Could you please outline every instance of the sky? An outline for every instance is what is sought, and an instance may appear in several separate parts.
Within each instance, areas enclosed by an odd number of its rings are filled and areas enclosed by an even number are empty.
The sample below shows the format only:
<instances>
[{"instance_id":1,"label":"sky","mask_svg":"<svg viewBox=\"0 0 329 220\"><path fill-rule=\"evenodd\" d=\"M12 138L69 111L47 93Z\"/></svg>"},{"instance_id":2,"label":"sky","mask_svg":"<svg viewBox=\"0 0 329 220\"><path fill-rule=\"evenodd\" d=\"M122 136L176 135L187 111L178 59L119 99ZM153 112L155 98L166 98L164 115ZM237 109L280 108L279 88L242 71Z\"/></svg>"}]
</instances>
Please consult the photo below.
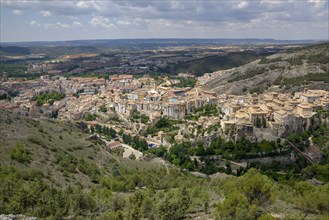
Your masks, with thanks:
<instances>
[{"instance_id":1,"label":"sky","mask_svg":"<svg viewBox=\"0 0 329 220\"><path fill-rule=\"evenodd\" d=\"M169 38L266 38L286 40L303 40L307 39L320 40L329 40L329 27L328 0L175 0L155 0L151 1L137 0L27 0L1 0L1 38L1 42L31 41L55 41L89 39Z\"/></svg>"}]
</instances>

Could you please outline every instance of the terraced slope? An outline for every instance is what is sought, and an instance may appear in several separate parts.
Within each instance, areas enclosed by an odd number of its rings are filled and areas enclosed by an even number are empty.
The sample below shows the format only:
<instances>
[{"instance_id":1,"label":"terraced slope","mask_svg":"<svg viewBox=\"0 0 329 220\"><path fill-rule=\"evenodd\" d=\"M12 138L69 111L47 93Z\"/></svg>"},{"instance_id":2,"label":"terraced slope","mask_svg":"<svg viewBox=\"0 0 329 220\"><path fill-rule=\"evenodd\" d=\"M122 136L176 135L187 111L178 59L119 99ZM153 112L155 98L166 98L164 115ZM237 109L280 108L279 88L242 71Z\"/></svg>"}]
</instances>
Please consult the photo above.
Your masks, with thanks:
<instances>
[{"instance_id":1,"label":"terraced slope","mask_svg":"<svg viewBox=\"0 0 329 220\"><path fill-rule=\"evenodd\" d=\"M329 43L319 45L309 46L294 50L289 52L276 54L260 59L239 67L227 70L221 71L218 77L216 77L206 83L204 87L220 94L223 93L240 94L250 92L261 92L266 90L283 91L294 91L301 90L305 87L312 89L329 89Z\"/></svg>"}]
</instances>

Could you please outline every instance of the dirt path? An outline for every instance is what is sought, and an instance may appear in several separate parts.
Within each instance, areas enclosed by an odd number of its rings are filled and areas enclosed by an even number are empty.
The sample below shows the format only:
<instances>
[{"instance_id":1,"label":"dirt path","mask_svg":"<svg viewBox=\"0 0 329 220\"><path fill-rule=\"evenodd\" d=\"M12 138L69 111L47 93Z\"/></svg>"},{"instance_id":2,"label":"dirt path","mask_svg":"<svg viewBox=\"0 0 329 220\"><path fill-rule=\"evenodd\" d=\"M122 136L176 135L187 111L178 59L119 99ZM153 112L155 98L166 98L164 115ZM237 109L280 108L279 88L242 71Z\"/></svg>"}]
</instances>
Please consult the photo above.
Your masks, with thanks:
<instances>
[{"instance_id":1,"label":"dirt path","mask_svg":"<svg viewBox=\"0 0 329 220\"><path fill-rule=\"evenodd\" d=\"M136 159L138 159L143 155L142 152L139 151L135 149L128 145L124 144L122 144L122 145L124 149L123 157L125 158L129 158L130 155L133 154L135 155Z\"/></svg>"},{"instance_id":2,"label":"dirt path","mask_svg":"<svg viewBox=\"0 0 329 220\"><path fill-rule=\"evenodd\" d=\"M246 162L242 163L235 162L230 160L226 160L230 163L244 168L247 167L247 163Z\"/></svg>"}]
</instances>

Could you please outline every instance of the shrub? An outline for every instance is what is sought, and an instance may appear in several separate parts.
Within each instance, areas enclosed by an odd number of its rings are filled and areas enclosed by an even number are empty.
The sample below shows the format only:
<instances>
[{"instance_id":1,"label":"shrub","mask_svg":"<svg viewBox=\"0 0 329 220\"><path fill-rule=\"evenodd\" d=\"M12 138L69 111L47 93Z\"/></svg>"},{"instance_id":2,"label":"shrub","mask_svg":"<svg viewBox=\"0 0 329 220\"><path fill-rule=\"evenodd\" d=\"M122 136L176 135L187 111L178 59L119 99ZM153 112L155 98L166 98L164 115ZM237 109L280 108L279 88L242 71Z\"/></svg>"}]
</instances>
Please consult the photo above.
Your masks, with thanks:
<instances>
[{"instance_id":1,"label":"shrub","mask_svg":"<svg viewBox=\"0 0 329 220\"><path fill-rule=\"evenodd\" d=\"M95 121L97 117L97 115L95 114L88 113L84 114L83 118L87 121Z\"/></svg>"},{"instance_id":2,"label":"shrub","mask_svg":"<svg viewBox=\"0 0 329 220\"><path fill-rule=\"evenodd\" d=\"M105 105L104 103L103 106L102 104L99 108L99 111L104 112L104 113L108 111L108 110Z\"/></svg>"},{"instance_id":3,"label":"shrub","mask_svg":"<svg viewBox=\"0 0 329 220\"><path fill-rule=\"evenodd\" d=\"M33 143L41 146L42 144L42 142L38 137L34 136L29 136L27 140L31 143Z\"/></svg>"},{"instance_id":4,"label":"shrub","mask_svg":"<svg viewBox=\"0 0 329 220\"><path fill-rule=\"evenodd\" d=\"M26 150L22 144L16 144L14 148L12 149L10 154L11 158L12 159L21 163L29 163L31 160L31 153L27 150Z\"/></svg>"}]
</instances>

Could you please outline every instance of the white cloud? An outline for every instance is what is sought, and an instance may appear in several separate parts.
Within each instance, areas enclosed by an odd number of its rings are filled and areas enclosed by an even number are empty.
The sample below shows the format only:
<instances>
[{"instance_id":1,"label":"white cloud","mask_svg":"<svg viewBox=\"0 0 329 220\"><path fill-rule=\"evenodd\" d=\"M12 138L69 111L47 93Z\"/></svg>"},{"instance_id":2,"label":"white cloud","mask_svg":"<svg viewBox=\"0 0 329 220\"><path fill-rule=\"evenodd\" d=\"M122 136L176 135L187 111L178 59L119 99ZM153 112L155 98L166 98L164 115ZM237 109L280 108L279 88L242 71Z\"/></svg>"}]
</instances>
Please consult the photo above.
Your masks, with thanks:
<instances>
[{"instance_id":1,"label":"white cloud","mask_svg":"<svg viewBox=\"0 0 329 220\"><path fill-rule=\"evenodd\" d=\"M88 4L86 2L80 1L75 5L79 8L84 9L89 8Z\"/></svg>"},{"instance_id":2,"label":"white cloud","mask_svg":"<svg viewBox=\"0 0 329 220\"><path fill-rule=\"evenodd\" d=\"M72 28L72 26L66 23L56 22L56 25L60 28Z\"/></svg>"},{"instance_id":3,"label":"white cloud","mask_svg":"<svg viewBox=\"0 0 329 220\"><path fill-rule=\"evenodd\" d=\"M280 15L283 11L291 15L287 20L296 19L305 20L305 16L311 22L316 19L318 11L312 11L312 9L317 9L328 10L328 0L285 0L238 0L208 1L204 0L184 1L153 1L141 0L137 1L125 0L77 0L73 1L53 0L49 1L33 0L1 0L1 6L12 9L21 10L39 11L44 16L48 16L52 14L68 16L73 16L88 15L94 17L99 17L122 20L130 20L135 18L148 19L167 19L179 22L183 22L187 20L218 22L229 21L241 21L248 22L252 19L261 17L263 12L270 11L271 13ZM311 3L315 7L309 7Z\"/></svg>"},{"instance_id":4,"label":"white cloud","mask_svg":"<svg viewBox=\"0 0 329 220\"><path fill-rule=\"evenodd\" d=\"M92 27L97 28L104 28L108 29L113 27L115 26L112 21L108 18L101 16L95 16L89 21L91 22L89 22Z\"/></svg>"},{"instance_id":5,"label":"white cloud","mask_svg":"<svg viewBox=\"0 0 329 220\"><path fill-rule=\"evenodd\" d=\"M232 6L234 7L231 8L236 9L243 9L247 7L248 6L248 2L244 1L242 1L238 4Z\"/></svg>"},{"instance_id":6,"label":"white cloud","mask_svg":"<svg viewBox=\"0 0 329 220\"><path fill-rule=\"evenodd\" d=\"M74 21L72 27L76 28L81 27L83 26L81 22L77 21Z\"/></svg>"},{"instance_id":7,"label":"white cloud","mask_svg":"<svg viewBox=\"0 0 329 220\"><path fill-rule=\"evenodd\" d=\"M49 11L45 11L43 10L39 12L41 13L40 14L44 17L48 17L52 15L53 14Z\"/></svg>"},{"instance_id":8,"label":"white cloud","mask_svg":"<svg viewBox=\"0 0 329 220\"><path fill-rule=\"evenodd\" d=\"M72 24L59 22L53 23L47 23L42 26L46 29L69 29L78 28L83 26L81 22L76 21L75 20Z\"/></svg>"},{"instance_id":9,"label":"white cloud","mask_svg":"<svg viewBox=\"0 0 329 220\"><path fill-rule=\"evenodd\" d=\"M22 11L20 10L19 10L16 9L11 12L15 15L22 15Z\"/></svg>"},{"instance_id":10,"label":"white cloud","mask_svg":"<svg viewBox=\"0 0 329 220\"><path fill-rule=\"evenodd\" d=\"M64 0L0 0L1 8L15 14L24 13L24 22L34 19L30 14L39 14L43 16L51 16L58 18L57 22L46 23L30 22L30 25L53 29L52 33L56 33L63 29L77 29L84 26L84 34L99 33L91 28L98 28L103 33L108 33L110 37L124 37L128 36L145 37L214 37L230 36L235 37L252 36L256 37L267 36L279 37L283 39L287 37L292 38L301 36L305 39L309 36L318 36L318 38L328 38L328 0L192 0L159 0L155 1L145 0L77 0L72 1ZM303 27L308 27L311 31L307 31L302 35L296 35L294 30L304 30ZM9 16L2 19L2 23L9 24ZM18 24L23 16L16 16ZM61 36L60 32L54 36Z\"/></svg>"},{"instance_id":11,"label":"white cloud","mask_svg":"<svg viewBox=\"0 0 329 220\"><path fill-rule=\"evenodd\" d=\"M262 4L277 5L285 4L287 2L280 0L261 0L260 3Z\"/></svg>"},{"instance_id":12,"label":"white cloud","mask_svg":"<svg viewBox=\"0 0 329 220\"><path fill-rule=\"evenodd\" d=\"M41 25L41 24L34 20L30 21L29 25L30 23L30 26L40 27Z\"/></svg>"},{"instance_id":13,"label":"white cloud","mask_svg":"<svg viewBox=\"0 0 329 220\"><path fill-rule=\"evenodd\" d=\"M326 1L327 0L308 0L308 2L314 4L316 6L321 7L325 5Z\"/></svg>"}]
</instances>

